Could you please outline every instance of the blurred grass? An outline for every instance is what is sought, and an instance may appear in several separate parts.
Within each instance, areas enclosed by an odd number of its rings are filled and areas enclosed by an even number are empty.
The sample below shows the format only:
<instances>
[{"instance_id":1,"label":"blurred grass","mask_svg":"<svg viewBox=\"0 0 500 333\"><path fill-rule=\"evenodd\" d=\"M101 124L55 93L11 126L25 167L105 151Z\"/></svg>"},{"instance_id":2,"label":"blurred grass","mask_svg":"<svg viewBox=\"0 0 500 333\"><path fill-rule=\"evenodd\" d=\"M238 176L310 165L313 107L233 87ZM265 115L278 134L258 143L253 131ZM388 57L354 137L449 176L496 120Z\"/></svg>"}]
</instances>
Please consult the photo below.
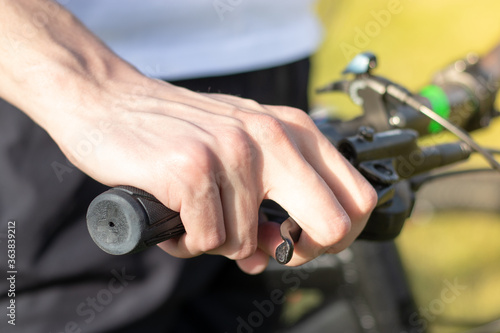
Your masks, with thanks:
<instances>
[{"instance_id":1,"label":"blurred grass","mask_svg":"<svg viewBox=\"0 0 500 333\"><path fill-rule=\"evenodd\" d=\"M379 65L375 73L389 78L414 91L427 84L435 72L471 51L483 55L500 41L500 2L492 0L479 1L461 0L399 0L346 0L340 1L320 0L318 10L325 25L326 35L325 42L313 59L310 97L313 105L327 108L339 116L347 118L360 111L346 97L314 94L315 89L340 77L340 73L356 50L371 50L377 54ZM431 319L427 321L433 333L461 332L464 328L442 325L448 320L480 322L500 316L500 217L483 213L450 212L445 214L413 216L407 223L397 242L401 252L418 305L424 311L441 299L444 286L443 280L456 281L467 287L454 301L441 308L435 308ZM490 146L500 146L500 122L496 121L492 126L474 135L480 143ZM384 21L384 26L377 22L373 14L394 7L400 11ZM473 165L482 163L480 159L473 159Z\"/></svg>"}]
</instances>

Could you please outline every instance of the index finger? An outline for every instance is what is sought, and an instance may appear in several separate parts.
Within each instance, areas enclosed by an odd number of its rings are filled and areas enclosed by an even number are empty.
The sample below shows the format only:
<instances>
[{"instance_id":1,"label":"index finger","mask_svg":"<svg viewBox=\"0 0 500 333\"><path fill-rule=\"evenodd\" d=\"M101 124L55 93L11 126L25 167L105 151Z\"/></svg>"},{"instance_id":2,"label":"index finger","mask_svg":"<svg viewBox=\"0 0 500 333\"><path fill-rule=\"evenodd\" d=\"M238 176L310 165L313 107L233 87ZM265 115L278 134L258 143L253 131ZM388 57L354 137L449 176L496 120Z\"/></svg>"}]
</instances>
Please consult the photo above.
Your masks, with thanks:
<instances>
[{"instance_id":1,"label":"index finger","mask_svg":"<svg viewBox=\"0 0 500 333\"><path fill-rule=\"evenodd\" d=\"M291 264L296 265L302 264L333 248L338 251L343 249L355 239L365 224L376 198L373 189L366 180L352 167L304 114L300 112L298 117L293 117L293 110L284 108L286 112L292 111L292 117L282 117L283 120L292 118L293 122L288 120L283 124L282 133L278 133L283 139L264 150L265 170L266 197L275 200L296 220L303 230ZM274 256L274 249L281 241L281 237L275 228L268 228L268 233L259 233L259 246L267 253Z\"/></svg>"},{"instance_id":2,"label":"index finger","mask_svg":"<svg viewBox=\"0 0 500 333\"><path fill-rule=\"evenodd\" d=\"M270 172L272 178L266 196L280 204L299 225L303 229L298 243L296 243L296 250L291 262L292 265L299 265L313 259L341 240L350 232L351 222L349 217L336 198L334 194L324 181L297 151L286 155L282 151L281 156L287 155L287 161L276 161L276 164L283 164ZM265 234L261 233L259 244L264 251L274 256L275 247L281 242L281 237L274 232Z\"/></svg>"}]
</instances>

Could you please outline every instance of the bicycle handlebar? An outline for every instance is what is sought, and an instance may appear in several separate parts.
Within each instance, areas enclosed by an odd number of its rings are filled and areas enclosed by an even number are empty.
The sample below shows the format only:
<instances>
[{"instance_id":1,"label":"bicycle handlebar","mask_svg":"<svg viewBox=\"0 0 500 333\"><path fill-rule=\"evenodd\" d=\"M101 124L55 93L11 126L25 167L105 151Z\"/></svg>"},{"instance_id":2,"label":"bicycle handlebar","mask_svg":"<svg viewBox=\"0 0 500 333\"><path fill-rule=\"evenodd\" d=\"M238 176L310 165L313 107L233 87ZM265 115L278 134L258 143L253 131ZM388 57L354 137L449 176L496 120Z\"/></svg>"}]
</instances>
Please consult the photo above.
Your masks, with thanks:
<instances>
[{"instance_id":1,"label":"bicycle handlebar","mask_svg":"<svg viewBox=\"0 0 500 333\"><path fill-rule=\"evenodd\" d=\"M392 239L399 234L406 219L410 215L414 201L414 194L407 180L415 175L468 158L471 152L469 146L462 143L455 143L422 148L417 145L418 137L429 133L431 121L409 105L396 98L394 94L387 94L387 87L392 87L404 95L412 95L405 89L384 78L370 75L371 66L361 73L357 73L352 81L343 80L335 82L322 89L324 91L340 91L348 94L353 101L363 106L365 112L362 116L346 122L334 121L321 122L317 124L321 131L376 189L378 194L378 204L359 238L378 240ZM179 214L162 205L154 196L142 190L128 186L120 186L111 189L96 197L89 206L87 217L88 230L95 243L106 252L116 255L138 252L166 240L180 235L185 232ZM486 126L494 114L482 111L480 120L475 122ZM421 96L414 97L426 105L435 104L430 96L431 101ZM453 105L465 105L466 100L459 104L456 100L457 93L448 98L453 101ZM274 210L274 215L286 219L286 212ZM288 240L282 234L285 243L290 244L293 252L293 240ZM292 253L281 254L276 256L290 258ZM461 94L469 99L471 94ZM473 116L478 116L469 112Z\"/></svg>"},{"instance_id":2,"label":"bicycle handlebar","mask_svg":"<svg viewBox=\"0 0 500 333\"><path fill-rule=\"evenodd\" d=\"M96 197L89 206L87 216L87 225L91 236L95 243L105 252L115 255L119 255L138 252L166 240L180 235L185 232L179 213L171 210L162 204L152 195L142 190L129 186L120 186L110 189Z\"/></svg>"}]
</instances>

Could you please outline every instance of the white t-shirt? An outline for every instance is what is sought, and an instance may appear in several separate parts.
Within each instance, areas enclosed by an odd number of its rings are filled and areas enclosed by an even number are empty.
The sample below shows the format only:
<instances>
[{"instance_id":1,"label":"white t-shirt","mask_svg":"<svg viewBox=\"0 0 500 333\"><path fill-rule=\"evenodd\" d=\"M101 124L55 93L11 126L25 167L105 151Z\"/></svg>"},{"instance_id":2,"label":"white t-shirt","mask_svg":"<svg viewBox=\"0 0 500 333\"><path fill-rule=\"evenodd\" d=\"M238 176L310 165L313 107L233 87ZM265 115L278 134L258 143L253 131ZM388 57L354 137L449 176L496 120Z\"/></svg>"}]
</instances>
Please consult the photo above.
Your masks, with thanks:
<instances>
[{"instance_id":1,"label":"white t-shirt","mask_svg":"<svg viewBox=\"0 0 500 333\"><path fill-rule=\"evenodd\" d=\"M136 0L58 0L79 18L98 36L117 53L147 75L172 80L231 74L281 65L310 55L318 46L321 40L321 28L312 7L313 0Z\"/></svg>"}]
</instances>

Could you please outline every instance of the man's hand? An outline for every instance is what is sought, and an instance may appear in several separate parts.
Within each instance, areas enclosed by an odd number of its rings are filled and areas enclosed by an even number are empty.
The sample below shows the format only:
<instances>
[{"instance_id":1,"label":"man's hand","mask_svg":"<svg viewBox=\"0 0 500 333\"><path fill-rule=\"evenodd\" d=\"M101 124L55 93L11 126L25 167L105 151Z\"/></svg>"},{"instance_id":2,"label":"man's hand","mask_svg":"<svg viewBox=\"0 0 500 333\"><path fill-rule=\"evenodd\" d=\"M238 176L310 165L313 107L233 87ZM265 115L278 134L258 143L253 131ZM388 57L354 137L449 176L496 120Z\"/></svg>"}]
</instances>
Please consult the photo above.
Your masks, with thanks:
<instances>
[{"instance_id":1,"label":"man's hand","mask_svg":"<svg viewBox=\"0 0 500 333\"><path fill-rule=\"evenodd\" d=\"M192 257L202 253L219 254L238 261L244 271L255 273L261 271L281 240L277 225L269 222L258 225L258 208L263 199L273 199L289 212L303 229L292 264L302 264L328 250L340 251L352 242L362 229L375 202L375 195L371 187L321 134L310 119L303 111L286 107L264 106L253 101L225 95L199 94L160 81L139 77L132 82L142 82L141 94L130 93L135 88L124 89L117 84L100 90L98 99L90 99L90 103L82 108L86 112L67 115L56 135L62 149L74 164L98 181L112 186L124 184L141 188L153 194L166 206L180 213L187 234L160 244L162 249L176 257ZM86 153L81 141L93 136L101 139Z\"/></svg>"},{"instance_id":2,"label":"man's hand","mask_svg":"<svg viewBox=\"0 0 500 333\"><path fill-rule=\"evenodd\" d=\"M43 1L19 1L15 8L9 2L0 1L10 15L0 14L12 24L5 24L7 34L28 17L30 10L46 11L50 21L38 30L37 39L23 42L23 48L9 49L1 54L0 67L6 75L0 79L0 94L22 109L49 132L72 163L98 181L111 186L131 185L152 193L167 207L180 212L186 231L185 235L162 243L160 248L177 257L190 257L205 253L222 255L238 261L240 268L249 273L257 273L263 270L281 239L278 225L270 222L258 222L258 209L263 199L271 199L282 205L303 229L291 265L302 264L327 251L337 252L348 246L362 230L376 202L375 192L365 179L348 163L319 131L303 111L286 107L261 105L253 101L226 95L200 94L143 76L105 47L69 14L59 7L42 7Z\"/></svg>"}]
</instances>

